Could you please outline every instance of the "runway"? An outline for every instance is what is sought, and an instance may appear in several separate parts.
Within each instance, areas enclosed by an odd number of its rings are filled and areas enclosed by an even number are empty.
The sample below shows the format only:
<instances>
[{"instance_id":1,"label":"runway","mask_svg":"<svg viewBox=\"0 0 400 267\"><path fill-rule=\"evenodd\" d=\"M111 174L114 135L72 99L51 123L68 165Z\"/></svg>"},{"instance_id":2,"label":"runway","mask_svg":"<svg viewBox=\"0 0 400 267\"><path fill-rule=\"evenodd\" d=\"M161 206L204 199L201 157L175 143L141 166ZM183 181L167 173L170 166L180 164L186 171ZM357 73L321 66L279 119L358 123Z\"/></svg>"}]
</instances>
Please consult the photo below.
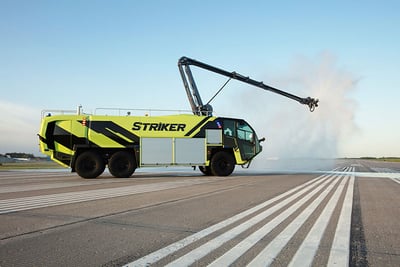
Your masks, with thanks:
<instances>
[{"instance_id":1,"label":"runway","mask_svg":"<svg viewBox=\"0 0 400 267\"><path fill-rule=\"evenodd\" d=\"M203 176L189 169L173 169L154 171L140 170L133 179L116 179L105 173L100 179L86 180L66 171L26 172L14 171L0 172L0 211L2 223L0 227L1 246L0 255L0 266L194 266L364 266L398 266L400 262L398 203L400 199L400 164L353 160L340 160L333 169L313 171L273 170L240 170L228 177Z\"/></svg>"}]
</instances>

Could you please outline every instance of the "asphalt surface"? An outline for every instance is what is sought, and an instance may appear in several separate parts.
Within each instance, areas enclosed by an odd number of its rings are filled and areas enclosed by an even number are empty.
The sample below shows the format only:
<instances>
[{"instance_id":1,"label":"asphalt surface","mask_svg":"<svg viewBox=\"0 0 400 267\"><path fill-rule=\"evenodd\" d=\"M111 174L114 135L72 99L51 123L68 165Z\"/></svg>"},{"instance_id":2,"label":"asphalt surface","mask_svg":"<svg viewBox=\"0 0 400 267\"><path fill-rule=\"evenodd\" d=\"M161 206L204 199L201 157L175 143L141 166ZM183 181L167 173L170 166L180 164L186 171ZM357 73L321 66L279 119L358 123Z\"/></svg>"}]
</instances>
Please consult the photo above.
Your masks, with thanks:
<instances>
[{"instance_id":1,"label":"asphalt surface","mask_svg":"<svg viewBox=\"0 0 400 267\"><path fill-rule=\"evenodd\" d=\"M238 170L228 177L209 177L188 169L141 169L130 179L116 179L106 173L98 179L86 180L66 171L0 171L0 266L226 266L334 266L400 266L400 215L399 211L400 195L400 163L357 160L339 160L332 168L318 171L300 169L296 171L263 169Z\"/></svg>"}]
</instances>

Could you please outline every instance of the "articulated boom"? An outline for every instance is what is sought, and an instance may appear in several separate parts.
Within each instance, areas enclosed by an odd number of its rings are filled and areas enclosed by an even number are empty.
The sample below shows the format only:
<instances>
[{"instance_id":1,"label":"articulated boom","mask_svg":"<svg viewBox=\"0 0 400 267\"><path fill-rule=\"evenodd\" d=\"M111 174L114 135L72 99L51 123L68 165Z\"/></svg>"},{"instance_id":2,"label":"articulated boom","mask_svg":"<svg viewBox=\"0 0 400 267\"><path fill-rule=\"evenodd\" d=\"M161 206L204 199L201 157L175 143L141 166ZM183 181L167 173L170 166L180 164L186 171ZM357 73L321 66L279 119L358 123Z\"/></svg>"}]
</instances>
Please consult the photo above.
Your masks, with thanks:
<instances>
[{"instance_id":1,"label":"articulated boom","mask_svg":"<svg viewBox=\"0 0 400 267\"><path fill-rule=\"evenodd\" d=\"M203 63L193 59L185 57L181 57L178 62L178 66L184 85L192 110L195 115L203 115L212 116L213 111L211 105L209 104L213 98L207 103L203 105L203 103L198 90L191 71L190 69L190 65L193 65L221 75L229 77L231 79L235 79L252 85L284 96L292 99L302 104L308 105L311 112L315 110L316 107L318 107L318 99L310 98L312 97L302 98L297 96L289 93L264 84L262 81L257 81L250 78L242 75L236 72L229 72L225 70ZM216 93L218 94L223 87Z\"/></svg>"}]
</instances>

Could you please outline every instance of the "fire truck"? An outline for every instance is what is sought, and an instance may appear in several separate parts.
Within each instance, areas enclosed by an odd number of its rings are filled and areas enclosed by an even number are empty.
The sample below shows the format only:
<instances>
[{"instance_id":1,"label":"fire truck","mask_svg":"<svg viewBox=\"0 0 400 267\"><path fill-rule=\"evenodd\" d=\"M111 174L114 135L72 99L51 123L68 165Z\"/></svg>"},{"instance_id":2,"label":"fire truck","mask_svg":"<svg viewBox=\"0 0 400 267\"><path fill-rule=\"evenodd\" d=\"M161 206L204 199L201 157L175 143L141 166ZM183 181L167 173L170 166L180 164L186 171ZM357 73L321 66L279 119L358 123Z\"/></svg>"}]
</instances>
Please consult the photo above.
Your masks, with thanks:
<instances>
[{"instance_id":1,"label":"fire truck","mask_svg":"<svg viewBox=\"0 0 400 267\"><path fill-rule=\"evenodd\" d=\"M43 112L39 136L39 144L41 152L47 155L53 160L61 165L69 168L83 178L95 178L101 175L107 166L113 176L122 178L131 176L138 167L175 166L186 166L197 167L204 175L227 176L233 172L236 164L247 168L255 156L262 151L261 143L265 138L259 139L253 128L244 119L213 116L213 107L209 104L231 79L237 80L284 96L306 105L313 111L318 105L318 100L310 97L302 98L269 86L235 72L230 72L187 57L181 57L177 63L193 114L183 114L156 116L149 115L139 116L127 114L112 115L86 114L81 111L81 107L73 114L66 112L57 112L53 113ZM207 103L203 103L192 74L191 65L200 68L228 77L227 81Z\"/></svg>"}]
</instances>

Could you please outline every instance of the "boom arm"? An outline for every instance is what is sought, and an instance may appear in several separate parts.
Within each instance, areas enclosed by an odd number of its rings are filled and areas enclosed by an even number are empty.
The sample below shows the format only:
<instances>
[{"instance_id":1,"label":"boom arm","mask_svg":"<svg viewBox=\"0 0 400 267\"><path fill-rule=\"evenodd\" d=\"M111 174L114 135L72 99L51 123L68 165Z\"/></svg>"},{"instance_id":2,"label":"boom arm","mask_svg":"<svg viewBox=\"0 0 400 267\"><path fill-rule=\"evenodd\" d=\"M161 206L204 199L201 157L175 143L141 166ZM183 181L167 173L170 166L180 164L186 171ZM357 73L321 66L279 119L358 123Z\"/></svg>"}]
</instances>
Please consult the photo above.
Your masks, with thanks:
<instances>
[{"instance_id":1,"label":"boom arm","mask_svg":"<svg viewBox=\"0 0 400 267\"><path fill-rule=\"evenodd\" d=\"M194 80L190 68L190 64L228 77L231 79L235 79L272 92L279 94L297 101L302 104L308 105L311 112L315 110L316 107L318 107L318 99L310 98L312 97L302 98L297 96L289 93L264 84L262 81L257 81L245 76L235 72L229 72L219 68L200 62L190 58L185 57L181 57L178 62L178 66L184 85L188 97L192 108L193 113L199 115L212 115L212 107L208 103L204 105L202 101L198 90Z\"/></svg>"}]
</instances>

